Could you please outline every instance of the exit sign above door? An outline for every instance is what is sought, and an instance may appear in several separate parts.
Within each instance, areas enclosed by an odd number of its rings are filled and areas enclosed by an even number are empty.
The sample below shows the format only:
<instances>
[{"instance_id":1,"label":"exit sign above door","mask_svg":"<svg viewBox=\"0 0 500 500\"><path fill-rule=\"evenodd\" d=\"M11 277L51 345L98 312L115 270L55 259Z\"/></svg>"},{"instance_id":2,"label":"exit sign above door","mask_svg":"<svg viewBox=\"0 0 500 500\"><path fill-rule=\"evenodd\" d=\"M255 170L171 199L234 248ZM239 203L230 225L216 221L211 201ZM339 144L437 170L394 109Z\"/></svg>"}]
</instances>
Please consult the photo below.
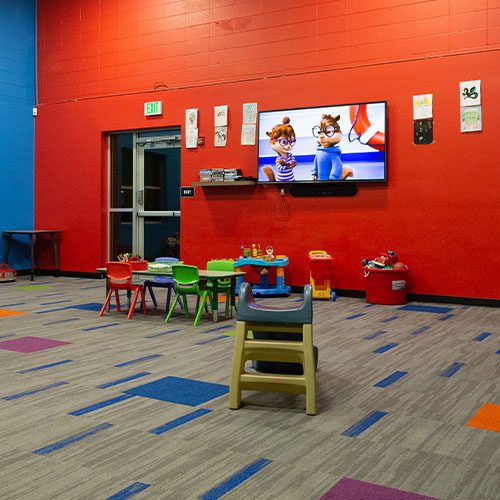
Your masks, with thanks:
<instances>
[{"instance_id":1,"label":"exit sign above door","mask_svg":"<svg viewBox=\"0 0 500 500\"><path fill-rule=\"evenodd\" d=\"M162 115L162 101L155 101L153 102L148 102L144 103L144 116L151 116Z\"/></svg>"}]
</instances>

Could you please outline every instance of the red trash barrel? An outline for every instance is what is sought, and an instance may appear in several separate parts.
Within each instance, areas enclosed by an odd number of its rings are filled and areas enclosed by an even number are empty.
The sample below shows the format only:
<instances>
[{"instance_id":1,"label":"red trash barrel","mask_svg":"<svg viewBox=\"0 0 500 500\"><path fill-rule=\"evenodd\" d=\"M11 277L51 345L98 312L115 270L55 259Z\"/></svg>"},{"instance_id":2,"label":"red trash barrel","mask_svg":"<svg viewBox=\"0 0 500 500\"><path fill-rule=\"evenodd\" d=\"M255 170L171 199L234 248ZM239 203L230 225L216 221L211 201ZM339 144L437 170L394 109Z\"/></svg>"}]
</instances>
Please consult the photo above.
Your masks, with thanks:
<instances>
[{"instance_id":1,"label":"red trash barrel","mask_svg":"<svg viewBox=\"0 0 500 500\"><path fill-rule=\"evenodd\" d=\"M407 301L407 276L410 269L386 269L368 268L364 267L366 298L367 302L371 303L388 305L405 304Z\"/></svg>"}]
</instances>

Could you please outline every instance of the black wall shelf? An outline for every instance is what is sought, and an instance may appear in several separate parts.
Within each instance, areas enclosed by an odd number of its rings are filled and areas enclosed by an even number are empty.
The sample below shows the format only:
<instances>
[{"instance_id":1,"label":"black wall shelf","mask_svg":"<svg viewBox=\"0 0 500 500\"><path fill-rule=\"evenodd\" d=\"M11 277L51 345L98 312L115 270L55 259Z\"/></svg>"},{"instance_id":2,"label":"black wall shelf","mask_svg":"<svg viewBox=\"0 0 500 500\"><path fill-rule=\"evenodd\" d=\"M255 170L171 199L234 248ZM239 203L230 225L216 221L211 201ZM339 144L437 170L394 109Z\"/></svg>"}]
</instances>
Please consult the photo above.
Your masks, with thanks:
<instances>
[{"instance_id":1,"label":"black wall shelf","mask_svg":"<svg viewBox=\"0 0 500 500\"><path fill-rule=\"evenodd\" d=\"M285 189L294 197L323 197L327 196L334 197L350 197L357 194L357 185L349 183L336 184L320 183L290 184L292 185L275 183L271 184L259 184L255 181L223 181L221 182L193 182L191 186L199 186L203 188L239 187L242 186L275 186L281 189Z\"/></svg>"},{"instance_id":2,"label":"black wall shelf","mask_svg":"<svg viewBox=\"0 0 500 500\"><path fill-rule=\"evenodd\" d=\"M226 187L230 186L234 187L239 186L245 186L256 185L256 181L228 181L226 182L193 182L191 186L213 187Z\"/></svg>"}]
</instances>

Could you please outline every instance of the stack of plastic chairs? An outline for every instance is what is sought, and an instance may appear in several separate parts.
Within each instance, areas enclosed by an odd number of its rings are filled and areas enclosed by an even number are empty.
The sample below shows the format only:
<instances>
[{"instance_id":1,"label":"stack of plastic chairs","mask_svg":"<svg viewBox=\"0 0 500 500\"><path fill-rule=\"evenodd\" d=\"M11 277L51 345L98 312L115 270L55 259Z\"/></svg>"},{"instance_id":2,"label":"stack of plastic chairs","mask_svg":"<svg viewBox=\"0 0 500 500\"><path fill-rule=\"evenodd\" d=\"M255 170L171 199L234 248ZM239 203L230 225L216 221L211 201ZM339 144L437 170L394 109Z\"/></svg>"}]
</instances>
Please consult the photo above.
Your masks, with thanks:
<instances>
[{"instance_id":1,"label":"stack of plastic chairs","mask_svg":"<svg viewBox=\"0 0 500 500\"><path fill-rule=\"evenodd\" d=\"M165 310L168 311L170 307L171 295L172 291L174 287L174 282L173 277L169 276L156 276L151 280L146 280L144 283L144 288L149 291L152 300L155 307L159 307L153 290L154 287L163 288L167 288L167 294L166 305ZM159 257L155 259L155 262L173 265L179 262L179 259L172 257ZM180 301L180 306L183 307L182 301Z\"/></svg>"}]
</instances>

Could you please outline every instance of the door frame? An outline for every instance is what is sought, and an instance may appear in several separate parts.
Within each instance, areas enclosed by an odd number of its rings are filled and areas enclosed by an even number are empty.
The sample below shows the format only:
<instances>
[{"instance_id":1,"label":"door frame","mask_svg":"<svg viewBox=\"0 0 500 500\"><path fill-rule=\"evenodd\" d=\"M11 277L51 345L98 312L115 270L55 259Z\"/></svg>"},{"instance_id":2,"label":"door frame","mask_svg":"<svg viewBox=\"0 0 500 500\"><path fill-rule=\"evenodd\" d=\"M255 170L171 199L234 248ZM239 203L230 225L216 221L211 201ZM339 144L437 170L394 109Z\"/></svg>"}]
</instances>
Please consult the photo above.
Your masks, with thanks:
<instances>
[{"instance_id":1,"label":"door frame","mask_svg":"<svg viewBox=\"0 0 500 500\"><path fill-rule=\"evenodd\" d=\"M144 210L144 168L140 169L140 161L144 167L144 151L147 145L161 143L167 148L181 148L181 142L180 127L169 127L164 129L146 129L115 131L109 133L107 138L108 148L108 213L107 217L108 225L108 260L112 260L117 257L112 255L112 249L111 218L113 214L122 213L132 213L132 253L144 256L144 223L145 217L181 217L180 206L179 210L157 211L150 211ZM120 208L112 207L112 188L113 190L111 139L113 135L132 134L132 208ZM182 166L179 160L179 169ZM142 135L148 133L152 135Z\"/></svg>"}]
</instances>

